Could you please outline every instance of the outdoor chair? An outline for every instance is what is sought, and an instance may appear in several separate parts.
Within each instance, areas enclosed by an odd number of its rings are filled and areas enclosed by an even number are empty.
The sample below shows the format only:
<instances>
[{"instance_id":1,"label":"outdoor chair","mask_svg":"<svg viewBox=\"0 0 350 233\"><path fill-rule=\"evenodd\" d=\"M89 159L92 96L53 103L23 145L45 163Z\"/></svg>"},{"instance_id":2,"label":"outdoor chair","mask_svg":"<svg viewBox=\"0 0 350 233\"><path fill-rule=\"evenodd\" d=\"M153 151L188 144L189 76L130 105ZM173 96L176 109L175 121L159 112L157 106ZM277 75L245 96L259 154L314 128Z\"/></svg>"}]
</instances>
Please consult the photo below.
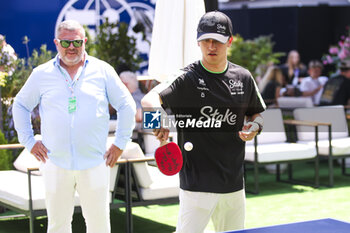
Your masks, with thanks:
<instances>
[{"instance_id":1,"label":"outdoor chair","mask_svg":"<svg viewBox=\"0 0 350 233\"><path fill-rule=\"evenodd\" d=\"M317 130L318 125L310 122L290 121L283 121L281 109L268 109L262 113L264 120L264 127L262 132L252 141L246 142L245 157L245 169L249 164L253 164L254 182L254 191L249 191L257 195L259 192L259 166L262 165L275 164L277 168L276 173L276 177L277 181L281 181L280 170L280 164L286 163L289 164L300 161L312 161L315 163L314 170L314 181L311 185L315 187L319 187L319 174L318 176L319 166L317 152L317 146L299 143L291 143L287 142L284 124L302 124ZM287 182L310 184L309 182L305 182L294 180L292 176L292 167L288 165L288 178Z\"/></svg>"},{"instance_id":2,"label":"outdoor chair","mask_svg":"<svg viewBox=\"0 0 350 233\"><path fill-rule=\"evenodd\" d=\"M27 149L24 148L14 163L15 170L0 171L0 205L12 210L17 213L19 213L29 218L29 232L34 233L34 221L37 216L46 216L45 196L44 183L39 168L41 163L35 159ZM114 190L119 170L119 166L116 166L110 170L110 209L118 208L127 206L124 202L113 203ZM125 154L132 153L138 145L130 142L124 152ZM75 212L81 212L79 197L77 193L75 195ZM109 145L113 142L111 137L107 143ZM23 146L19 145L13 148L23 148ZM36 139L40 139L40 135L36 135Z\"/></svg>"},{"instance_id":3,"label":"outdoor chair","mask_svg":"<svg viewBox=\"0 0 350 233\"><path fill-rule=\"evenodd\" d=\"M295 97L283 96L285 97L281 97L277 98L277 102L279 107L282 108L293 108L308 107L312 107L314 106L311 97Z\"/></svg>"},{"instance_id":4,"label":"outdoor chair","mask_svg":"<svg viewBox=\"0 0 350 233\"><path fill-rule=\"evenodd\" d=\"M143 153L140 147L137 143L129 142L124 150L121 159L117 160L117 165L112 168L110 174L110 208L113 209L122 207L126 207L126 233L132 232L132 206L144 206L154 204L178 203L179 179L178 175L172 176L166 176L159 172L158 168L148 165L147 161L153 161L155 158L146 158ZM29 218L29 232L34 233L34 221L36 217L46 215L44 182L39 169L40 164L28 150L24 149L14 163L16 170L6 171L0 171L0 205L19 213ZM75 212L81 212L78 193L75 193ZM124 190L121 201L114 201L115 197L119 194L121 188ZM107 144L107 149L113 143L114 137L108 137ZM11 148L22 148L24 147L16 143L16 147L11 147L11 145L2 145ZM121 168L124 168L124 174L120 174ZM136 194L135 198L131 199L134 192ZM40 140L40 135L35 137ZM125 186L119 186L121 182Z\"/></svg>"},{"instance_id":5,"label":"outdoor chair","mask_svg":"<svg viewBox=\"0 0 350 233\"><path fill-rule=\"evenodd\" d=\"M127 233L133 232L132 207L139 206L170 204L174 204L179 202L179 178L178 174L171 176L167 176L161 173L155 165L154 156L146 157L139 146L137 150L133 153L129 153L129 156L124 156L126 161L120 171L120 181L125 181L126 184L118 184L116 189L117 191L116 196L120 195L125 196L126 202L126 215ZM155 139L154 135L148 135L150 138ZM159 145L159 141L154 142ZM125 179L121 178L125 175Z\"/></svg>"},{"instance_id":6,"label":"outdoor chair","mask_svg":"<svg viewBox=\"0 0 350 233\"><path fill-rule=\"evenodd\" d=\"M135 200L133 205L144 205L152 203L155 199L156 204L160 202L160 199L163 199L166 204L168 198L173 203L175 198L178 202L179 188L179 178L178 174L173 176L167 176L163 174L159 171L158 167L151 165L149 165L148 161L154 162L154 157L146 157L140 148L136 153L128 154L130 155L122 158L131 159L135 159L130 168L131 176L134 180L131 182L134 186L134 190L136 193ZM156 138L152 135L148 135L154 138ZM159 141L157 140L157 141L159 145Z\"/></svg>"},{"instance_id":7,"label":"outdoor chair","mask_svg":"<svg viewBox=\"0 0 350 233\"><path fill-rule=\"evenodd\" d=\"M327 106L308 108L303 108L295 109L293 114L296 120L314 121L326 124L319 127L318 145L320 158L324 158L328 160L328 186L334 186L333 167L333 160L341 159L342 175L350 175L346 173L345 158L350 156L350 139L344 106L339 105L337 106ZM315 137L313 129L307 129L302 126L297 126L297 134L298 142L311 145L315 144Z\"/></svg>"}]
</instances>

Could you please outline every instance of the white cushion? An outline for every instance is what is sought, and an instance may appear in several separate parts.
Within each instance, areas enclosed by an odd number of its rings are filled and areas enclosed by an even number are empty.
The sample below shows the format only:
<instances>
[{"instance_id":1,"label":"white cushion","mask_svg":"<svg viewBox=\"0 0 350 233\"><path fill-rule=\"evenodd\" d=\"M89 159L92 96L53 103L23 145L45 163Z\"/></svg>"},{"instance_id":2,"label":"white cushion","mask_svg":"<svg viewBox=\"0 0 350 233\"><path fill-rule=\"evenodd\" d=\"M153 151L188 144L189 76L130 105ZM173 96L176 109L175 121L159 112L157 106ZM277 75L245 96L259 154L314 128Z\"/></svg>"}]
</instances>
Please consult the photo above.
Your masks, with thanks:
<instances>
[{"instance_id":1,"label":"white cushion","mask_svg":"<svg viewBox=\"0 0 350 233\"><path fill-rule=\"evenodd\" d=\"M346 137L348 138L332 139L332 154L333 156L346 155L350 155L350 137ZM319 142L318 140L319 154L322 155L329 155L329 140L320 140ZM307 143L310 145L314 146L315 144L314 140L309 142L305 142L303 143Z\"/></svg>"},{"instance_id":2,"label":"white cushion","mask_svg":"<svg viewBox=\"0 0 350 233\"><path fill-rule=\"evenodd\" d=\"M178 174L173 176L167 176L161 173L157 167L151 166L146 162L140 162L138 163L133 163L133 167L135 171L136 177L140 186L141 197L145 200L152 200L157 199L174 197L178 197L179 193L179 178ZM133 142L129 142L126 147L122 154L122 158L145 158L145 157L139 145ZM149 139L153 140L155 149L159 147L159 141L152 135L146 135ZM152 156L154 156L154 152L153 150Z\"/></svg>"},{"instance_id":3,"label":"white cushion","mask_svg":"<svg viewBox=\"0 0 350 233\"><path fill-rule=\"evenodd\" d=\"M28 178L27 174L19 171L0 171L0 201L17 208L23 210L29 210L29 201L28 182ZM33 208L34 210L45 209L45 194L43 178L42 176L31 176ZM76 192L75 197L75 205L78 206L79 204L79 199Z\"/></svg>"},{"instance_id":4,"label":"white cushion","mask_svg":"<svg viewBox=\"0 0 350 233\"><path fill-rule=\"evenodd\" d=\"M119 165L117 165L112 168L110 168L110 186L109 188L111 193L112 192L114 191L114 188L116 184L116 180L119 167Z\"/></svg>"},{"instance_id":5,"label":"white cushion","mask_svg":"<svg viewBox=\"0 0 350 233\"><path fill-rule=\"evenodd\" d=\"M145 200L150 200L166 198L177 197L179 196L179 176L178 174L171 176L167 176L161 173L157 167L155 167L149 166L149 171L152 177L154 177L154 182L147 188L142 188L140 189L142 197Z\"/></svg>"},{"instance_id":6,"label":"white cushion","mask_svg":"<svg viewBox=\"0 0 350 233\"><path fill-rule=\"evenodd\" d=\"M117 120L109 120L109 133L114 133L116 130L117 124Z\"/></svg>"},{"instance_id":7,"label":"white cushion","mask_svg":"<svg viewBox=\"0 0 350 233\"><path fill-rule=\"evenodd\" d=\"M148 170L148 167L146 162L142 162L138 163L134 163L133 166L139 182L139 186L147 188L151 185L153 181ZM134 158L143 158L145 157L142 150L138 144L133 142L128 142L126 146L123 151L121 158L127 159ZM111 191L113 191L115 183L115 181L117 173L117 169L115 170L111 169L111 180L110 187ZM107 140L107 150L115 140L115 136L109 136Z\"/></svg>"},{"instance_id":8,"label":"white cushion","mask_svg":"<svg viewBox=\"0 0 350 233\"><path fill-rule=\"evenodd\" d=\"M282 113L280 109L268 109L261 114L264 120L264 125L263 130L260 135L257 136L258 144L273 143L284 142L286 141L286 137L284 125L283 120ZM253 144L253 140L246 142L247 145L251 145Z\"/></svg>"},{"instance_id":9,"label":"white cushion","mask_svg":"<svg viewBox=\"0 0 350 233\"><path fill-rule=\"evenodd\" d=\"M159 147L160 143L156 138L154 135L144 134L143 138L144 140L145 151L146 157L152 156L153 158L155 150Z\"/></svg>"},{"instance_id":10,"label":"white cushion","mask_svg":"<svg viewBox=\"0 0 350 233\"><path fill-rule=\"evenodd\" d=\"M150 174L149 169L147 162L139 162L137 163L133 163L133 167L135 170L136 175L140 186L146 188L150 186L153 182L153 180ZM145 157L139 145L138 144L133 142L129 142L124 150L122 154L122 158L145 158Z\"/></svg>"},{"instance_id":11,"label":"white cushion","mask_svg":"<svg viewBox=\"0 0 350 233\"><path fill-rule=\"evenodd\" d=\"M41 163L41 162L36 159L35 156L30 153L27 149L23 149L22 151L14 162L13 164L16 169L20 171L27 172L27 169L30 168L39 168ZM35 138L37 140L41 140L41 135L35 135L34 139ZM33 174L37 175L41 175L41 172L39 171L34 171Z\"/></svg>"},{"instance_id":12,"label":"white cushion","mask_svg":"<svg viewBox=\"0 0 350 233\"><path fill-rule=\"evenodd\" d=\"M344 108L343 106L324 106L326 107L303 108L295 109L293 113L295 120L308 121L313 121L327 123L332 123L332 137L333 139L337 138L341 138L348 137L348 128L345 115ZM302 141L306 141L315 140L315 134L314 127L301 126L297 126L297 132L298 140ZM319 139L328 139L328 126L319 126Z\"/></svg>"},{"instance_id":13,"label":"white cushion","mask_svg":"<svg viewBox=\"0 0 350 233\"><path fill-rule=\"evenodd\" d=\"M309 107L313 107L312 97L278 97L277 100L278 106L281 108L292 108Z\"/></svg>"},{"instance_id":14,"label":"white cushion","mask_svg":"<svg viewBox=\"0 0 350 233\"><path fill-rule=\"evenodd\" d=\"M154 157L154 154L156 150L160 145L159 139L158 141L154 135L146 134L144 134L143 136L145 148L145 156L148 157ZM173 142L177 143L177 132L171 132L170 131L169 136Z\"/></svg>"},{"instance_id":15,"label":"white cushion","mask_svg":"<svg viewBox=\"0 0 350 233\"><path fill-rule=\"evenodd\" d=\"M258 152L258 162L263 163L274 162L285 161L305 159L310 159L316 157L316 150L315 146L307 144L291 143L272 143L270 144L259 144L257 148ZM250 161L254 161L254 145L246 145L245 160Z\"/></svg>"}]
</instances>

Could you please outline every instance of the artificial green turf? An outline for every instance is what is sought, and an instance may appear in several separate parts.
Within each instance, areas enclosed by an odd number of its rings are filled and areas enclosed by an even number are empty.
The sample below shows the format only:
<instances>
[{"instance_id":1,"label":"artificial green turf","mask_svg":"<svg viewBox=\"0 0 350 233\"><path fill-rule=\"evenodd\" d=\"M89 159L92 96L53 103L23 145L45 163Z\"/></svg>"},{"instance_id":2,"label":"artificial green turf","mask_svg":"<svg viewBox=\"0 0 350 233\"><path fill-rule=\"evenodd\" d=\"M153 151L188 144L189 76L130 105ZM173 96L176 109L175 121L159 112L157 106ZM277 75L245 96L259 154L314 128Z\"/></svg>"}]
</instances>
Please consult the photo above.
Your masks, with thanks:
<instances>
[{"instance_id":1,"label":"artificial green turf","mask_svg":"<svg viewBox=\"0 0 350 233\"><path fill-rule=\"evenodd\" d=\"M350 176L341 176L339 165L335 164L335 186L331 188L323 186L317 189L307 186L289 184L275 181L274 175L268 174L264 169L260 169L261 174L259 195L247 194L246 213L246 228L258 227L279 224L323 218L333 218L345 221L350 222ZM169 233L175 231L175 227L177 219L178 205L154 205L143 207L133 207L134 233ZM28 220L0 220L0 233L21 233L28 232ZM124 209L111 212L112 233L121 233L125 232L125 218ZM295 178L304 178L312 181L313 175L313 163L302 164L295 166ZM81 233L85 232L84 221L81 214L75 214L73 222L73 233ZM35 227L36 233L45 233L47 218L43 218L35 221ZM322 183L327 183L327 164L322 161L320 174ZM248 170L247 177L247 189L252 186L252 173ZM208 231L213 231L213 226L211 222L207 227ZM283 178L287 178L285 174Z\"/></svg>"}]
</instances>

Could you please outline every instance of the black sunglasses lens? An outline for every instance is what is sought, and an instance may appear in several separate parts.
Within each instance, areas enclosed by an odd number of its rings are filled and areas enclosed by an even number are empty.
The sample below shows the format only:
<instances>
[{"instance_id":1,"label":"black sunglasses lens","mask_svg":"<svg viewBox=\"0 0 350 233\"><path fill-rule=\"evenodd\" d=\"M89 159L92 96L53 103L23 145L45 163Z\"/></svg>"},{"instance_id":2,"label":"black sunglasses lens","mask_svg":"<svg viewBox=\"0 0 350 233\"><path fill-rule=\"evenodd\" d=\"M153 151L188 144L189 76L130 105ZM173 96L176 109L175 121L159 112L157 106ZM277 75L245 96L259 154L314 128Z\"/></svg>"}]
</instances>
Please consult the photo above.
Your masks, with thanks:
<instances>
[{"instance_id":1,"label":"black sunglasses lens","mask_svg":"<svg viewBox=\"0 0 350 233\"><path fill-rule=\"evenodd\" d=\"M72 45L76 48L81 47L83 43L83 40L72 40L74 41L66 40L61 40L59 41L61 45L63 48L67 48L69 47L72 42L74 44Z\"/></svg>"},{"instance_id":2,"label":"black sunglasses lens","mask_svg":"<svg viewBox=\"0 0 350 233\"><path fill-rule=\"evenodd\" d=\"M60 40L60 43L63 48L68 48L70 45L70 41L68 40Z\"/></svg>"},{"instance_id":3,"label":"black sunglasses lens","mask_svg":"<svg viewBox=\"0 0 350 233\"><path fill-rule=\"evenodd\" d=\"M81 47L83 43L83 40L73 40L75 41L71 41L73 42L73 46L77 48L77 47Z\"/></svg>"}]
</instances>

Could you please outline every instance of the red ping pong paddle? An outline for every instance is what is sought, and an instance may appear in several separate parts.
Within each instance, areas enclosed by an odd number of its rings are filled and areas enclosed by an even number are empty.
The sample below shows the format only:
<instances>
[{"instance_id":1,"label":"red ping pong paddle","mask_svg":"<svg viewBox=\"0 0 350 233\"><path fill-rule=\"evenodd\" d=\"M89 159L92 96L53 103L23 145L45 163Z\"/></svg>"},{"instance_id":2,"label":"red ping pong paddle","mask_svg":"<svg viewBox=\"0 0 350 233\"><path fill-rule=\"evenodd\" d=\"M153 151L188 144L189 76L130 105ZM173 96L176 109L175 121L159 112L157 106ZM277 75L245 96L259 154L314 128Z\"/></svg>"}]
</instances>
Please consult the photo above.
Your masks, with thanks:
<instances>
[{"instance_id":1,"label":"red ping pong paddle","mask_svg":"<svg viewBox=\"0 0 350 233\"><path fill-rule=\"evenodd\" d=\"M183 164L183 159L182 154L180 149L176 143L172 142L167 143L166 141L161 141L161 145L160 146L155 152L155 159L158 167L160 171L164 174L169 176L177 174L181 169Z\"/></svg>"}]
</instances>

